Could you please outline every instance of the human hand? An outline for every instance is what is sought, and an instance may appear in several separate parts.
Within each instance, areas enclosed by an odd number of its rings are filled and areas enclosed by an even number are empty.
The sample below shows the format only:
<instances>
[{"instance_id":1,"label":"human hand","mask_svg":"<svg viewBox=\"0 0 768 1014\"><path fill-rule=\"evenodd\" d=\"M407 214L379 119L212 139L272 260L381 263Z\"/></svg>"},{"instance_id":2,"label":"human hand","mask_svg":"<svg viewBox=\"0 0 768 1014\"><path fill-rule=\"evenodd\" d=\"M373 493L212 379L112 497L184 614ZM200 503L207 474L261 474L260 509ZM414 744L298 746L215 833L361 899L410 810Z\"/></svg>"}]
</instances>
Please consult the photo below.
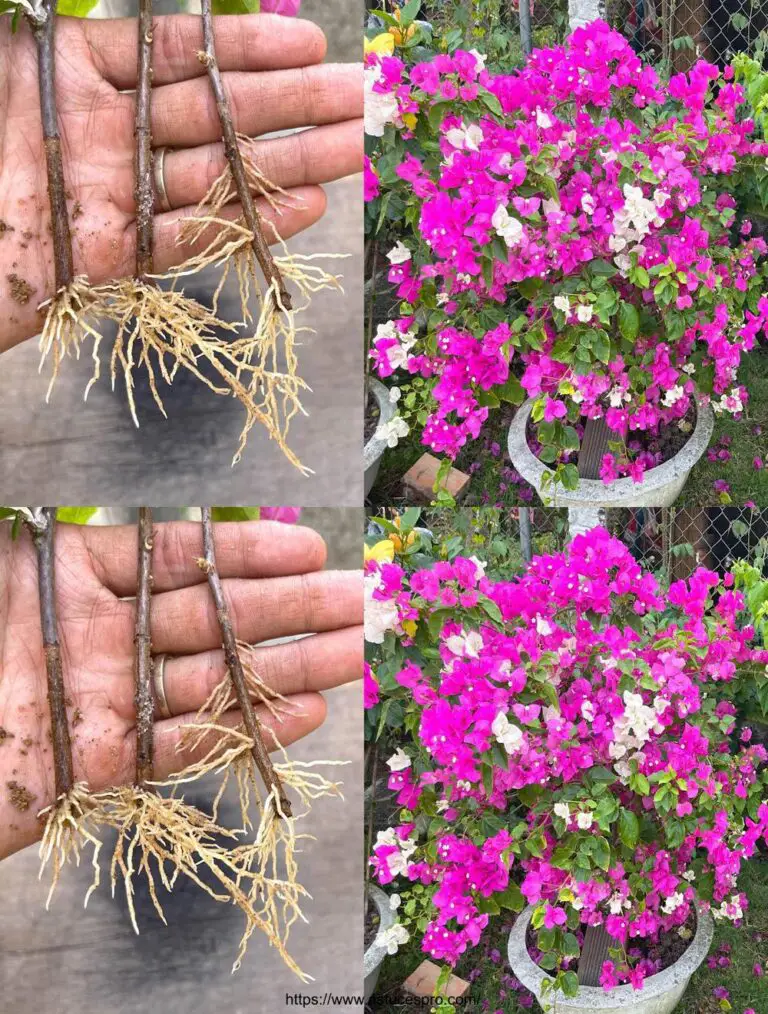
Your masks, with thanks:
<instances>
[{"instance_id":1,"label":"human hand","mask_svg":"<svg viewBox=\"0 0 768 1014\"><path fill-rule=\"evenodd\" d=\"M362 578L359 572L321 572L326 553L321 537L310 529L273 522L218 523L215 528L217 559L237 637L250 642L312 632L314 636L256 649L255 660L262 681L288 698L293 706L276 720L262 704L255 707L259 718L286 746L317 728L325 719L325 703L319 692L358 678L362 669ZM60 524L56 533L56 599L75 777L95 791L132 781L135 773L134 652L134 602L125 598L136 592L137 527L85 527ZM0 860L41 837L43 826L36 814L54 801L54 779L44 655L40 629L36 561L31 540L25 532L12 542L9 524L0 525ZM154 729L155 777L162 780L200 757L181 748L182 731L226 673L215 609L203 574L196 562L203 552L200 525L193 523L159 523L155 528L151 624L153 653L168 655L164 670L164 689L171 718L161 718L157 708ZM239 723L239 711L226 715L231 724Z\"/></svg>"},{"instance_id":2,"label":"human hand","mask_svg":"<svg viewBox=\"0 0 768 1014\"><path fill-rule=\"evenodd\" d=\"M362 169L362 74L358 65L320 65L325 53L324 35L312 22L268 14L216 17L215 26L218 59L228 91L236 129L249 136L311 125L317 128L259 142L255 151L264 175L296 198L279 216L279 232L285 240L319 220L326 209L322 184ZM57 21L56 50L57 102L76 270L95 284L133 274L135 265L134 142L134 95L137 55L137 19L61 19ZM38 333L44 320L37 306L54 294L54 272L34 41L25 23L12 35L9 16L0 20L0 352ZM197 251L193 245L178 246L180 227L225 167L218 116L204 67L196 55L203 45L200 17L175 15L156 18L154 30L152 116L153 146L170 148L164 160L164 179L171 212L155 211L155 270L161 273ZM267 220L275 221L275 212L260 198L256 205ZM236 218L240 208L233 204L228 213Z\"/></svg>"}]
</instances>

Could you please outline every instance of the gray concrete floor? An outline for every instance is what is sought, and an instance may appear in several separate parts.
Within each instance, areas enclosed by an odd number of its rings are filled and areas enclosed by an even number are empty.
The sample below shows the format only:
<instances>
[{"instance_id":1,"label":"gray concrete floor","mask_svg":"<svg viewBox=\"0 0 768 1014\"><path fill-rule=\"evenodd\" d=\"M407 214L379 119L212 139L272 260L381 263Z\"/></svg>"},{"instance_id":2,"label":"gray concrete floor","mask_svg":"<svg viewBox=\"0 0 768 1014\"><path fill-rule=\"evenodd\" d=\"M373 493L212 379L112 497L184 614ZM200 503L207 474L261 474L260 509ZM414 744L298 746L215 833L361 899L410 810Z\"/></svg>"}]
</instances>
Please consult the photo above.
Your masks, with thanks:
<instances>
[{"instance_id":1,"label":"gray concrete floor","mask_svg":"<svg viewBox=\"0 0 768 1014\"><path fill-rule=\"evenodd\" d=\"M38 343L29 340L0 357L0 463L4 502L106 503L297 503L316 506L361 503L362 391L362 184L359 175L327 186L328 210L321 222L289 243L297 253L333 252L350 255L348 260L330 263L344 278L345 293L318 292L303 322L315 331L302 336L300 371L312 390L304 401L309 415L293 420L290 445L315 474L306 479L290 465L260 427L253 428L243 460L233 469L230 464L242 424L242 411L234 401L213 394L192 377L179 376L165 398L169 418L167 422L152 401L148 386L137 376L140 429L133 427L123 389L112 392L106 377L92 390L85 405L82 396L91 373L88 360L65 363L50 404L43 402L48 378L38 375ZM304 0L301 15L319 23L328 37L328 61L359 61L361 12L355 0ZM199 277L187 289L202 300L213 286L212 279ZM125 0L106 0L113 8L124 9ZM175 0L165 0L163 9L173 9Z\"/></svg>"},{"instance_id":2,"label":"gray concrete floor","mask_svg":"<svg viewBox=\"0 0 768 1014\"><path fill-rule=\"evenodd\" d=\"M304 828L316 838L305 842L301 859L301 880L313 896L306 908L309 923L294 927L292 952L316 982L302 986L258 934L253 938L240 972L229 972L241 932L241 918L234 909L212 901L197 888L181 883L165 903L168 928L157 919L145 890L136 891L141 934L133 934L122 897L112 900L103 885L83 911L82 900L90 879L87 869L67 869L49 913L44 908L46 887L37 881L38 859L36 848L29 848L0 864L0 1006L2 1014L167 1014L222 1011L231 1014L286 1010L286 994L362 994L362 733L360 688L358 684L327 693L328 719L319 731L291 748L291 756L303 760L329 758L351 762L341 772L346 800L318 800ZM360 566L361 510L307 510L302 521L321 532L329 545L329 566L351 568ZM210 782L193 787L186 797L204 806L214 788ZM344 1010L342 1005L330 1004L322 1010ZM231 800L227 804L232 821L235 809Z\"/></svg>"}]
</instances>

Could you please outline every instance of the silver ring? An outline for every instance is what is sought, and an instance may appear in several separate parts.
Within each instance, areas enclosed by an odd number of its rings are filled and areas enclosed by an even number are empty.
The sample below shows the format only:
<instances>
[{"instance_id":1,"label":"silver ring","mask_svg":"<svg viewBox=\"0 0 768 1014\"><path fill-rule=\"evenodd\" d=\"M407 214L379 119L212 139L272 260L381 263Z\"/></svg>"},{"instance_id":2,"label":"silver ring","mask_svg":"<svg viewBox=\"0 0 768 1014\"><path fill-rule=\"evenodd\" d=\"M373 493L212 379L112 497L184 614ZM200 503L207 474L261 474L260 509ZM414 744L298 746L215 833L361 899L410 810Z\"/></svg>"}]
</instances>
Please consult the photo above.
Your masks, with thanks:
<instances>
[{"instance_id":1,"label":"silver ring","mask_svg":"<svg viewBox=\"0 0 768 1014\"><path fill-rule=\"evenodd\" d=\"M164 161L166 153L168 149L163 146L154 150L153 157L153 172L154 184L156 195L159 205L161 211L166 212L171 211L172 207L169 201L165 183L164 172Z\"/></svg>"},{"instance_id":2,"label":"silver ring","mask_svg":"<svg viewBox=\"0 0 768 1014\"><path fill-rule=\"evenodd\" d=\"M152 677L156 704L161 718L170 718L172 715L168 703L165 689L164 678L165 664L168 656L165 654L156 655L152 660Z\"/></svg>"}]
</instances>

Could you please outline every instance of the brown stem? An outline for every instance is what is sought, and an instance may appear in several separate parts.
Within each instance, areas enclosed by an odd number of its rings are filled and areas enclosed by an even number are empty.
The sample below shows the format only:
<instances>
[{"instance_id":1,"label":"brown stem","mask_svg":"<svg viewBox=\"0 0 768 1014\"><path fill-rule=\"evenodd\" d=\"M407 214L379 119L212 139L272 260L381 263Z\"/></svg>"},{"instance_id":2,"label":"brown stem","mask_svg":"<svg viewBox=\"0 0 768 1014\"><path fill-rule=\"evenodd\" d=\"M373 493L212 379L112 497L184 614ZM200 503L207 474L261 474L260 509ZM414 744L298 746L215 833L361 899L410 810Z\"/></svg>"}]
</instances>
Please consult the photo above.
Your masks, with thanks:
<instances>
[{"instance_id":1,"label":"brown stem","mask_svg":"<svg viewBox=\"0 0 768 1014\"><path fill-rule=\"evenodd\" d=\"M153 779L153 714L154 708L151 684L151 648L150 615L152 575L153 524L151 508L140 506L138 516L138 566L135 631L135 702L137 730L136 784L140 786Z\"/></svg>"},{"instance_id":2,"label":"brown stem","mask_svg":"<svg viewBox=\"0 0 768 1014\"><path fill-rule=\"evenodd\" d=\"M56 0L44 0L42 10L45 20L28 19L37 46L39 90L51 219L56 291L69 286L74 276L71 236L67 209L61 145L56 108L55 81L55 19Z\"/></svg>"},{"instance_id":3,"label":"brown stem","mask_svg":"<svg viewBox=\"0 0 768 1014\"><path fill-rule=\"evenodd\" d=\"M213 530L210 507L201 507L204 557L204 567L217 612L227 666L241 712L247 734L252 741L252 756L268 791L276 790L282 813L286 816L291 816L291 805L272 763L261 732L261 726L252 704L229 613L216 563Z\"/></svg>"},{"instance_id":4,"label":"brown stem","mask_svg":"<svg viewBox=\"0 0 768 1014\"><path fill-rule=\"evenodd\" d=\"M269 285L275 284L282 307L287 310L291 308L291 299L281 274L272 256L261 226L261 218L255 206L248 182L233 123L229 104L216 58L211 0L201 0L204 49L202 61L207 68L211 87L216 101L223 137L225 153L243 210L245 222L252 235L252 246L254 254Z\"/></svg>"},{"instance_id":5,"label":"brown stem","mask_svg":"<svg viewBox=\"0 0 768 1014\"><path fill-rule=\"evenodd\" d=\"M152 178L153 162L151 130L151 114L153 15L152 0L139 0L138 37L138 80L136 92L135 129L135 180L134 193L136 206L137 238L136 265L136 276L140 279L153 272L153 222L154 198Z\"/></svg>"},{"instance_id":6,"label":"brown stem","mask_svg":"<svg viewBox=\"0 0 768 1014\"><path fill-rule=\"evenodd\" d=\"M46 665L48 695L51 723L56 799L69 792L74 783L72 753L66 709L61 655L58 637L55 600L55 571L54 540L56 517L56 507L43 507L33 511L33 519L29 525L37 556L41 624Z\"/></svg>"}]
</instances>

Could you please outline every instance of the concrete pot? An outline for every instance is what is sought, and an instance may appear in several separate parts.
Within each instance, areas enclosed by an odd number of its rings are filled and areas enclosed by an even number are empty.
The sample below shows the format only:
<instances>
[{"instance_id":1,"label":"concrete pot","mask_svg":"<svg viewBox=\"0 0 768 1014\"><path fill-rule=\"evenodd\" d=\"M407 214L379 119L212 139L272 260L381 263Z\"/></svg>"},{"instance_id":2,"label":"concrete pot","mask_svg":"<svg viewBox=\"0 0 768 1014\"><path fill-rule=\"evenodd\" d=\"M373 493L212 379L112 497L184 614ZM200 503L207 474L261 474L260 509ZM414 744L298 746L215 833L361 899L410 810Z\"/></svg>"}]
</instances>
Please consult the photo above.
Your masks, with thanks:
<instances>
[{"instance_id":1,"label":"concrete pot","mask_svg":"<svg viewBox=\"0 0 768 1014\"><path fill-rule=\"evenodd\" d=\"M555 1014L630 1014L671 1014L681 999L693 974L706 958L714 932L714 924L709 911L699 910L696 931L690 945L678 961L663 971L645 979L642 990L637 991L629 984L620 986L607 992L601 987L580 987L577 997L566 997L561 993L549 993L542 1001L542 983L551 977L534 963L527 950L526 933L534 908L529 905L517 919L510 935L508 946L508 958L513 973L538 1000L542 1010L550 1010Z\"/></svg>"},{"instance_id":2,"label":"concrete pot","mask_svg":"<svg viewBox=\"0 0 768 1014\"><path fill-rule=\"evenodd\" d=\"M391 909L388 896L377 886L370 884L367 889L369 898L376 906L380 920L377 935L364 953L364 996L366 1004L372 994L378 981L381 966L387 954L386 947L382 941L383 934L395 923L395 912Z\"/></svg>"},{"instance_id":3,"label":"concrete pot","mask_svg":"<svg viewBox=\"0 0 768 1014\"><path fill-rule=\"evenodd\" d=\"M363 453L365 474L364 479L364 493L367 497L374 484L378 474L381 458L387 446L386 441L379 439L373 435L365 445ZM395 416L395 404L390 401L388 389L379 381L372 377L368 377L368 391L375 397L379 408L379 425L388 423Z\"/></svg>"},{"instance_id":4,"label":"concrete pot","mask_svg":"<svg viewBox=\"0 0 768 1014\"><path fill-rule=\"evenodd\" d=\"M623 507L671 507L680 494L693 467L706 451L714 429L714 414L710 404L699 400L696 424L690 438L680 451L667 461L647 471L639 484L627 476L607 484L598 479L581 479L576 490L566 490L560 485L550 485L542 495L542 481L546 473L553 474L551 469L534 456L529 447L526 436L527 424L535 399L527 399L516 413L509 430L508 450L513 466L536 490L541 500L548 505L595 510Z\"/></svg>"}]
</instances>

